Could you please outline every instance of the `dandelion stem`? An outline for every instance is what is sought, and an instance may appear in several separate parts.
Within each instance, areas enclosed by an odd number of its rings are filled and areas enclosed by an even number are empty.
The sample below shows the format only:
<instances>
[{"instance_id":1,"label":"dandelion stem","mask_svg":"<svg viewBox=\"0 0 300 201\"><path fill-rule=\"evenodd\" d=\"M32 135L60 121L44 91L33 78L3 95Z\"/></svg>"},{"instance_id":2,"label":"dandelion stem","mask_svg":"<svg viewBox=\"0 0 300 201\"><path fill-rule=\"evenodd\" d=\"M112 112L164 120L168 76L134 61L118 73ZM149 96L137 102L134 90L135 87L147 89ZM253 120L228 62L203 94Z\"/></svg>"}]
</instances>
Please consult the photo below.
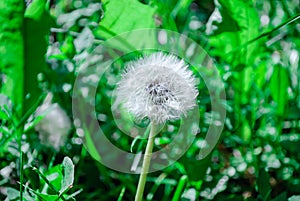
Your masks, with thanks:
<instances>
[{"instance_id":1,"label":"dandelion stem","mask_svg":"<svg viewBox=\"0 0 300 201\"><path fill-rule=\"evenodd\" d=\"M155 124L152 122L150 126L151 126L150 134L149 135L145 153L144 156L141 173L138 184L137 193L136 191L135 201L142 201L144 189L145 187L147 177L147 173L149 169L152 153L154 143L155 133Z\"/></svg>"}]
</instances>

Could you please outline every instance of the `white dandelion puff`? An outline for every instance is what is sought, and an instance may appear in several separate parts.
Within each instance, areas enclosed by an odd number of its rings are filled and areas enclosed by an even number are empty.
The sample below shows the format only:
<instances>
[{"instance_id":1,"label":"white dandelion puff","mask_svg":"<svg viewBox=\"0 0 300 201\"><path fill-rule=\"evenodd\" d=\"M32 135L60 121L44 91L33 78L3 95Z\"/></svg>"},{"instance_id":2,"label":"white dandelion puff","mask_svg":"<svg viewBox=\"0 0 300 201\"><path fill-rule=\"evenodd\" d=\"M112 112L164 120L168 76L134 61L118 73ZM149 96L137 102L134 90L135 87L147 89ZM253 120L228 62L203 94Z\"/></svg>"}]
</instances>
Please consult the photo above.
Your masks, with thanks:
<instances>
[{"instance_id":1,"label":"white dandelion puff","mask_svg":"<svg viewBox=\"0 0 300 201\"><path fill-rule=\"evenodd\" d=\"M160 52L161 53L155 53L135 61L130 62L125 65L125 71L122 75L122 78L117 86L116 95L117 95L116 102L121 103L136 119L141 120L148 117L153 123L163 123L169 120L179 119L182 115L186 115L189 110L196 106L196 99L198 92L195 86L195 80L191 71L188 70L188 65L183 61L172 55L166 55Z\"/></svg>"}]
</instances>

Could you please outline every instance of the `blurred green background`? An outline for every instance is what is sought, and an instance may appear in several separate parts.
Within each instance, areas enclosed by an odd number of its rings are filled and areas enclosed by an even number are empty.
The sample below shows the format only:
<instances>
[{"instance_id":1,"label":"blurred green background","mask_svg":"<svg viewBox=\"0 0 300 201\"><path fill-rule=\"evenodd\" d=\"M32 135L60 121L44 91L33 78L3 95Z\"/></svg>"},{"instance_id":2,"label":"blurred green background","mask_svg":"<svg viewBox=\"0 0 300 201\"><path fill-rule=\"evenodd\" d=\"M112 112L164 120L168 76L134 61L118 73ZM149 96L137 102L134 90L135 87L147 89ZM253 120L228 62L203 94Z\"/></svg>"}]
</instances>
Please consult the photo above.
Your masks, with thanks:
<instances>
[{"instance_id":1,"label":"blurred green background","mask_svg":"<svg viewBox=\"0 0 300 201\"><path fill-rule=\"evenodd\" d=\"M139 175L131 175L117 172L106 167L92 158L83 145L81 138L83 131L74 128L72 116L72 91L79 68L89 71L89 66L101 71L101 62L105 56L101 49L101 44L108 39L121 33L143 28L160 28L174 31L186 35L204 48L213 60L222 78L226 91L227 101L223 103L227 113L225 124L220 141L212 153L203 160L197 160L197 154L203 146L203 137L199 134L185 155L173 165L161 171L149 174L145 192L145 200L233 200L295 201L300 199L300 76L299 63L300 41L300 0L283 1L279 0L215 0L138 0L27 0L1 0L0 5L0 125L0 200L52 200L133 200ZM120 78L120 68L112 67L99 82L95 99L98 103L96 107L98 122L107 135L118 147L129 151L133 147L135 151L143 150L145 142L139 139L135 140L122 133L115 125L110 109L113 86L109 86L109 80ZM198 96L200 119L199 126L204 133L210 124L209 120L212 115L209 93L200 90L205 88L204 83L199 83L200 96ZM172 132L166 128L161 134L155 144L156 149L163 147L172 139ZM125 60L136 57L139 53L130 55ZM87 81L93 84L95 79L91 76ZM174 129L178 128L178 122L173 122ZM123 65L122 59L114 66ZM100 51L94 50L100 47Z\"/></svg>"}]
</instances>

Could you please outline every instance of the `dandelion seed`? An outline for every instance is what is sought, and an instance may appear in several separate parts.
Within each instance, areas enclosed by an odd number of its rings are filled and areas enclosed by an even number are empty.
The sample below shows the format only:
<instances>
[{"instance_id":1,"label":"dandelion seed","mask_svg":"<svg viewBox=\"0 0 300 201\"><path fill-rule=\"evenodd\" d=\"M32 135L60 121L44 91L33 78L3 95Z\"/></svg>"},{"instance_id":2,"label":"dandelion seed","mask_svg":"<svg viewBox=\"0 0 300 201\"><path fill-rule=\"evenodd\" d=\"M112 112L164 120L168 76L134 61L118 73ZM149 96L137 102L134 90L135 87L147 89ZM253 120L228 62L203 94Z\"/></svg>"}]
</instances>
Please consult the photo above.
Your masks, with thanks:
<instances>
[{"instance_id":1,"label":"dandelion seed","mask_svg":"<svg viewBox=\"0 0 300 201\"><path fill-rule=\"evenodd\" d=\"M117 86L117 97L116 101L123 104L124 107L139 120L146 118L155 123L163 123L169 120L179 119L182 115L186 115L188 110L192 109L196 104L195 100L198 94L198 92L195 86L195 81L191 71L188 70L188 65L183 61L174 56L161 53L156 53L137 60L127 63L121 80Z\"/></svg>"}]
</instances>

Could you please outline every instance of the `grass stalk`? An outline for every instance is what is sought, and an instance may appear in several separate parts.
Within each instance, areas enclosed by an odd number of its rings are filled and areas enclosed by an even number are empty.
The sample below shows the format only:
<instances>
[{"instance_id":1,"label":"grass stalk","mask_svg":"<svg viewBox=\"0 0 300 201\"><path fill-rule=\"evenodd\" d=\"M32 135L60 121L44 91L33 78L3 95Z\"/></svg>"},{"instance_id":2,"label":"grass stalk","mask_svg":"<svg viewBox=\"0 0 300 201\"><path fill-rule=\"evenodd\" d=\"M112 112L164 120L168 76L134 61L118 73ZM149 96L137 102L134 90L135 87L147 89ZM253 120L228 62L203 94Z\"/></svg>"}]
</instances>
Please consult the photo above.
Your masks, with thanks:
<instances>
[{"instance_id":1,"label":"grass stalk","mask_svg":"<svg viewBox=\"0 0 300 201\"><path fill-rule=\"evenodd\" d=\"M20 160L19 164L20 168L19 167L20 171L20 185L19 189L20 193L20 201L23 201L23 160L22 143L22 138L23 128L21 127L22 128L17 128L17 134L19 153Z\"/></svg>"}]
</instances>

